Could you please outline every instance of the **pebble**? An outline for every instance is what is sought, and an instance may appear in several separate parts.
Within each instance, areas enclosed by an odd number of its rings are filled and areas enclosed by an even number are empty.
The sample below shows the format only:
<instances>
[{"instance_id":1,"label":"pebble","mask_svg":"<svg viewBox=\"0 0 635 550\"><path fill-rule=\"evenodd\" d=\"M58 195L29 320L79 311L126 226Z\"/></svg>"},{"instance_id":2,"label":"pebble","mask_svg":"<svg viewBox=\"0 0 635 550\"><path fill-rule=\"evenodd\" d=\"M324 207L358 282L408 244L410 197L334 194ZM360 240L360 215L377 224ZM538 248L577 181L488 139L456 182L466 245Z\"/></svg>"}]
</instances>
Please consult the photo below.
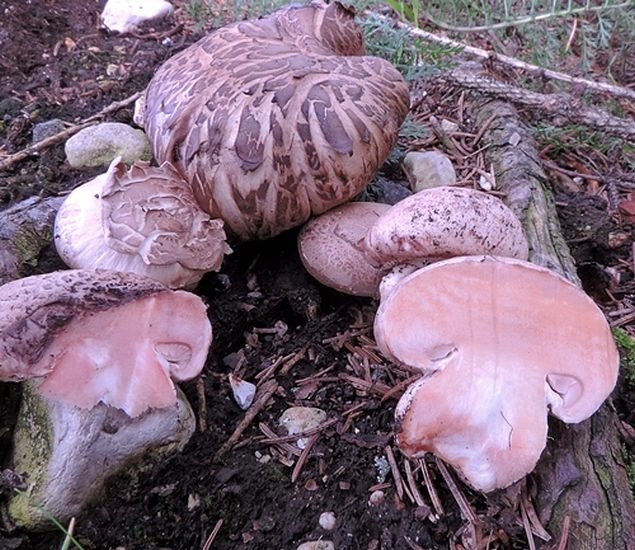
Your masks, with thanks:
<instances>
[{"instance_id":1,"label":"pebble","mask_svg":"<svg viewBox=\"0 0 635 550\"><path fill-rule=\"evenodd\" d=\"M369 505L374 506L380 506L385 500L385 493L381 490L376 490L371 493L371 494L369 498Z\"/></svg>"},{"instance_id":2,"label":"pebble","mask_svg":"<svg viewBox=\"0 0 635 550\"><path fill-rule=\"evenodd\" d=\"M62 131L66 128L62 120L58 119L51 119L51 120L37 124L33 127L32 136L32 143L37 143Z\"/></svg>"},{"instance_id":3,"label":"pebble","mask_svg":"<svg viewBox=\"0 0 635 550\"><path fill-rule=\"evenodd\" d=\"M327 413L319 408L309 407L290 407L283 412L279 420L279 424L287 430L288 435L293 435L305 432L317 427L327 419ZM303 449L307 442L305 438L299 438L296 444L299 448Z\"/></svg>"},{"instance_id":4,"label":"pebble","mask_svg":"<svg viewBox=\"0 0 635 550\"><path fill-rule=\"evenodd\" d=\"M244 380L231 373L228 376L234 399L238 405L243 410L247 410L252 404L256 391L256 387L254 384Z\"/></svg>"},{"instance_id":5,"label":"pebble","mask_svg":"<svg viewBox=\"0 0 635 550\"><path fill-rule=\"evenodd\" d=\"M316 541L308 541L301 544L297 547L297 550L335 550L334 542L326 540L318 540Z\"/></svg>"},{"instance_id":6,"label":"pebble","mask_svg":"<svg viewBox=\"0 0 635 550\"><path fill-rule=\"evenodd\" d=\"M435 187L457 185L456 173L451 161L447 156L437 151L411 151L405 157L403 163L403 167L412 187L415 192Z\"/></svg>"},{"instance_id":7,"label":"pebble","mask_svg":"<svg viewBox=\"0 0 635 550\"><path fill-rule=\"evenodd\" d=\"M65 151L69 164L74 168L80 168L106 166L117 156L121 156L124 163L131 164L138 160L150 160L152 155L149 142L144 132L122 123L108 122L83 129L69 139L65 145Z\"/></svg>"},{"instance_id":8,"label":"pebble","mask_svg":"<svg viewBox=\"0 0 635 550\"><path fill-rule=\"evenodd\" d=\"M320 527L326 530L330 531L334 529L336 524L336 516L331 512L323 512L319 517L319 523Z\"/></svg>"},{"instance_id":9,"label":"pebble","mask_svg":"<svg viewBox=\"0 0 635 550\"><path fill-rule=\"evenodd\" d=\"M159 20L170 15L174 12L174 8L171 3L163 0L108 0L105 5L101 15L101 21L104 27L111 31L122 33L134 31L142 22Z\"/></svg>"}]
</instances>

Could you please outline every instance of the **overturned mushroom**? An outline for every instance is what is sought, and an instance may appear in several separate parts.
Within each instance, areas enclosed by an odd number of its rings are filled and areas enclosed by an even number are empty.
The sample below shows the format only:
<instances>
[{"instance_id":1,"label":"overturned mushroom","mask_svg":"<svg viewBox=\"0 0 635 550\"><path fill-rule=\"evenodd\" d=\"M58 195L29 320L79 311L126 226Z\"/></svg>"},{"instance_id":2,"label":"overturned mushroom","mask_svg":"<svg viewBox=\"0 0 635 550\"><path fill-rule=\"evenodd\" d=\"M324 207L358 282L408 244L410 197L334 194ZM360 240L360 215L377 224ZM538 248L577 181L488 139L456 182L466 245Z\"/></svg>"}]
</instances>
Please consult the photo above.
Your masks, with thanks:
<instances>
[{"instance_id":1,"label":"overturned mushroom","mask_svg":"<svg viewBox=\"0 0 635 550\"><path fill-rule=\"evenodd\" d=\"M525 260L528 256L528 245L520 221L512 211L497 197L473 189L453 187L438 187L420 191L402 200L379 218L366 235L365 244L368 258L374 265L383 266L418 262L423 258L433 261L456 256L487 254L512 257Z\"/></svg>"},{"instance_id":2,"label":"overturned mushroom","mask_svg":"<svg viewBox=\"0 0 635 550\"><path fill-rule=\"evenodd\" d=\"M17 381L36 378L37 392L44 397L89 410L100 402L120 409L133 418L152 408L170 407L176 403L176 390L172 380L185 380L195 377L203 367L212 338L212 331L203 302L196 296L184 291L172 291L155 281L128 273L70 270L24 278L2 285L0 292L0 381Z\"/></svg>"},{"instance_id":3,"label":"overturned mushroom","mask_svg":"<svg viewBox=\"0 0 635 550\"><path fill-rule=\"evenodd\" d=\"M105 271L69 270L19 279L0 287L0 381L30 381L25 384L21 409L14 437L13 468L27 476L27 490L10 498L9 513L15 523L28 528L42 528L51 514L61 522L80 512L99 492L107 477L142 458L151 460L183 447L194 431L194 416L189 404L171 380L187 380L197 375L203 367L213 337L205 306L198 297L187 292L170 290L157 282L134 274Z\"/></svg>"},{"instance_id":4,"label":"overturned mushroom","mask_svg":"<svg viewBox=\"0 0 635 550\"><path fill-rule=\"evenodd\" d=\"M265 238L306 222L309 217L343 203L361 191L390 152L409 105L409 89L398 71L385 60L364 55L361 29L354 23L354 12L337 1L328 5L316 0L307 6L291 5L260 19L235 23L219 29L170 59L156 72L147 89L141 117L158 162L170 161L191 185L199 205L213 217L223 219L229 232L241 239Z\"/></svg>"},{"instance_id":5,"label":"overturned mushroom","mask_svg":"<svg viewBox=\"0 0 635 550\"><path fill-rule=\"evenodd\" d=\"M385 271L370 264L365 255L363 247L363 240L369 228L390 206L385 204L366 202L352 202L340 206L310 220L303 228L298 237L298 246L301 260L307 271L321 283L344 293L363 296L376 296L380 281Z\"/></svg>"},{"instance_id":6,"label":"overturned mushroom","mask_svg":"<svg viewBox=\"0 0 635 550\"><path fill-rule=\"evenodd\" d=\"M579 422L594 414L616 384L619 358L609 327L602 313L584 292L554 273L526 262L502 257L459 257L430 265L406 276L382 296L374 327L376 341L386 356L427 373L407 390L397 405L397 437L400 448L409 456L420 456L427 452L433 452L454 466L476 490L488 491L505 487L521 478L533 469L546 443L548 411L565 422Z\"/></svg>"},{"instance_id":7,"label":"overturned mushroom","mask_svg":"<svg viewBox=\"0 0 635 550\"><path fill-rule=\"evenodd\" d=\"M125 166L118 157L111 164L106 173L78 187L66 198L56 217L54 240L59 255L69 267L88 269L101 268L135 273L153 278L173 288L188 286L198 282L205 272L218 270L222 263L224 255L232 251L226 243L222 220L211 219L195 202L188 185L176 171L167 163L158 168L139 161L127 171Z\"/></svg>"}]
</instances>

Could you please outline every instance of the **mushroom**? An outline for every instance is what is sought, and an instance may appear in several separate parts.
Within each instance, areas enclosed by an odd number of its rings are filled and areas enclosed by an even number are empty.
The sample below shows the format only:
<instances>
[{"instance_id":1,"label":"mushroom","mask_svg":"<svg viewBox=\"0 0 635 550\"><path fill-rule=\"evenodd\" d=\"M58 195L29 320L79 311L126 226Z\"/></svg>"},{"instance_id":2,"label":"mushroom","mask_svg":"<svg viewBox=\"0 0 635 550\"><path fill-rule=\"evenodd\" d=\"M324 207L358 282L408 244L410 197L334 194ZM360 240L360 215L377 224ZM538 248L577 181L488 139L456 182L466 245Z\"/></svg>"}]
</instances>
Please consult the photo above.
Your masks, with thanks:
<instances>
[{"instance_id":1,"label":"mushroom","mask_svg":"<svg viewBox=\"0 0 635 550\"><path fill-rule=\"evenodd\" d=\"M367 202L352 202L340 206L310 220L303 228L298 236L298 245L301 261L309 273L321 283L344 293L362 296L375 296L380 282L385 271L370 264L365 255L363 247L363 240L368 230L382 214L391 208L388 204Z\"/></svg>"},{"instance_id":2,"label":"mushroom","mask_svg":"<svg viewBox=\"0 0 635 550\"><path fill-rule=\"evenodd\" d=\"M155 281L129 273L105 271L70 270L28 277L5 284L0 289L0 381L18 381L36 378L37 392L44 397L89 410L100 402L120 409L133 418L152 408L172 407L176 401L176 391L172 379L180 381L196 377L203 367L213 337L205 306L199 297L184 291L172 291Z\"/></svg>"},{"instance_id":3,"label":"mushroom","mask_svg":"<svg viewBox=\"0 0 635 550\"><path fill-rule=\"evenodd\" d=\"M153 280L133 274L100 270L69 270L28 277L0 286L0 381L14 382L26 380L20 412L14 436L13 469L27 474L28 489L11 497L9 512L15 524L29 528L42 528L52 514L60 522L78 513L97 496L106 478L139 459L157 459L184 446L194 431L194 415L189 404L171 380L187 380L197 375L203 367L213 336L203 301L192 293L171 290Z\"/></svg>"},{"instance_id":4,"label":"mushroom","mask_svg":"<svg viewBox=\"0 0 635 550\"><path fill-rule=\"evenodd\" d=\"M156 72L146 90L141 116L157 162L171 162L190 184L199 205L214 218L223 219L229 233L242 240L274 236L348 200L360 192L388 156L409 107L409 90L400 73L387 61L364 55L362 31L354 22L354 12L337 1L327 5L316 0L307 6L291 5L260 19L235 23L219 29L169 59Z\"/></svg>"},{"instance_id":5,"label":"mushroom","mask_svg":"<svg viewBox=\"0 0 635 550\"><path fill-rule=\"evenodd\" d=\"M521 223L515 214L497 197L468 188L450 187L437 187L420 191L400 201L377 220L365 237L366 254L370 262L378 266L386 266L420 262L422 258L433 261L456 256L486 254L511 257L526 260L528 256L528 245Z\"/></svg>"},{"instance_id":6,"label":"mushroom","mask_svg":"<svg viewBox=\"0 0 635 550\"><path fill-rule=\"evenodd\" d=\"M188 185L168 162L159 167L152 167L147 163L139 161L127 171L119 156L110 165L107 172L73 190L63 203L56 217L54 235L55 246L61 258L69 267L88 269L101 268L135 273L153 278L173 288L192 285L199 281L205 272L220 270L224 255L230 253L221 219L211 219L195 202Z\"/></svg>"},{"instance_id":7,"label":"mushroom","mask_svg":"<svg viewBox=\"0 0 635 550\"><path fill-rule=\"evenodd\" d=\"M363 296L377 296L380 284L386 287L392 284L394 277L388 272L395 267L397 278L424 265L447 257L471 254L477 255L485 253L527 259L528 245L520 222L513 212L498 198L472 189L448 187L439 187L421 191L406 198L391 206L374 203L348 203L310 220L298 235L298 246L301 259L308 272L322 283L345 293Z\"/></svg>"},{"instance_id":8,"label":"mushroom","mask_svg":"<svg viewBox=\"0 0 635 550\"><path fill-rule=\"evenodd\" d=\"M546 443L548 412L568 423L577 423L591 416L608 396L616 384L619 356L608 325L602 313L584 292L555 273L524 261L505 257L469 256L437 262L407 275L382 296L374 327L377 344L386 356L421 371L424 376L410 387L399 401L396 411L398 445L407 456L418 457L431 451L455 467L474 488L486 492L506 487L532 471Z\"/></svg>"}]
</instances>

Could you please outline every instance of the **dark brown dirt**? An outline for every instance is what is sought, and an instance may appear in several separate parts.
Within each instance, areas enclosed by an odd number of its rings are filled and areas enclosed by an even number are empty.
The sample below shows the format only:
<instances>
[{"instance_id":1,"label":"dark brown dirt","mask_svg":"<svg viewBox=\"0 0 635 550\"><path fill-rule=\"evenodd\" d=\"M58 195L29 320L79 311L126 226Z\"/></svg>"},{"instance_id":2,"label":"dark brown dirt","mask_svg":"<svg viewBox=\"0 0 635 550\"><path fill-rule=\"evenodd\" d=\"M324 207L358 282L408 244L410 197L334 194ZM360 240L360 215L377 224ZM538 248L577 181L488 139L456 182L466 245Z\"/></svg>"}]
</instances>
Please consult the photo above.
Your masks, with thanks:
<instances>
[{"instance_id":1,"label":"dark brown dirt","mask_svg":"<svg viewBox=\"0 0 635 550\"><path fill-rule=\"evenodd\" d=\"M104 497L79 518L74 534L85 549L201 549L219 519L223 521L212 548L296 548L302 541L332 539L337 549L447 548L460 539L463 519L433 460L427 461L445 509L439 516L427 506L416 506L407 496L399 497L390 474L382 477L376 462L392 444L393 412L399 392L382 401L382 385L392 387L405 377L382 362L364 362L365 353L373 352L370 320L375 306L371 301L344 296L317 285L303 270L296 252L294 231L270 241L245 245L228 258L221 273L207 275L196 291L208 301L215 334L213 350L202 377L205 398L203 403L195 381L183 386L196 412L204 411L206 430L198 430L183 452L134 476L124 474L108 484ZM94 114L113 101L123 99L144 88L156 66L199 36L181 9L176 18L132 36L109 35L97 27L98 8L94 2L32 0L28 3L0 1L0 157L28 146L34 124L58 117L70 123ZM558 198L567 239L574 245L587 290L606 304L606 291L620 287L627 296L630 270L626 268L631 240L617 248L608 245L608 235L618 230L605 202L582 193ZM58 145L0 175L0 207L34 194L57 195L92 177L95 172L72 170L64 160L63 145ZM295 482L290 480L297 459L278 446L261 442L263 423L276 433L281 412L292 404L323 408L334 422L319 434ZM216 456L244 415L232 398L226 376L240 360L245 379L255 381L279 359L298 353L300 360L285 373L282 366L272 373L279 389L231 451ZM478 495L461 486L483 524L483 532L493 536L489 548L523 548L527 545L519 515L505 504L505 494ZM48 549L60 547L62 532L25 533L0 522L0 548ZM19 390L15 385L0 386L0 426L8 426ZM317 525L320 513L329 511L337 516L337 527L329 533ZM385 502L370 507L369 496L377 486L385 491ZM605 269L617 265L625 277L617 285ZM0 460L11 438L0 429ZM130 122L132 109L120 110L112 119Z\"/></svg>"}]
</instances>

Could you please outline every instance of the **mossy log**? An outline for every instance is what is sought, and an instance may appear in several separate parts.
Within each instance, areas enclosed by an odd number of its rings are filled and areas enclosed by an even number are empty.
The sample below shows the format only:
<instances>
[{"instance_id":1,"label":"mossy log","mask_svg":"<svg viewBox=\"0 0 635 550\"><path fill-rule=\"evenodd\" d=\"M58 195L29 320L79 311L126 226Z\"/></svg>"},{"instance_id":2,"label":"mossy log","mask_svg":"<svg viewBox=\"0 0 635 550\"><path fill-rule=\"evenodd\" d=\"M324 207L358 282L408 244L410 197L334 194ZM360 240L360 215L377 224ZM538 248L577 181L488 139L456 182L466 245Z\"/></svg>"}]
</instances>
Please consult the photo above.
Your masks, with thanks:
<instances>
[{"instance_id":1,"label":"mossy log","mask_svg":"<svg viewBox=\"0 0 635 550\"><path fill-rule=\"evenodd\" d=\"M533 499L541 521L554 538L559 539L565 532L568 550L588 550L602 548L624 550L631 548L635 539L635 507L621 454L617 427L619 421L609 402L590 419L575 425L567 425L554 419L550 420L549 441L536 469L528 479ZM504 193L506 202L523 222L530 246L530 261L559 273L575 284L580 284L572 257L561 232L548 179L541 165L535 143L529 130L521 124L517 113L508 103L479 99L472 104L472 115L478 127L489 124L483 136L487 162L492 164L497 177L497 188Z\"/></svg>"},{"instance_id":2,"label":"mossy log","mask_svg":"<svg viewBox=\"0 0 635 550\"><path fill-rule=\"evenodd\" d=\"M31 197L12 206L0 213L0 285L22 277L64 267L61 265L49 266L50 258L43 262L43 255L49 247L53 238L52 229L56 213L63 201L63 197L44 198L38 197Z\"/></svg>"}]
</instances>

